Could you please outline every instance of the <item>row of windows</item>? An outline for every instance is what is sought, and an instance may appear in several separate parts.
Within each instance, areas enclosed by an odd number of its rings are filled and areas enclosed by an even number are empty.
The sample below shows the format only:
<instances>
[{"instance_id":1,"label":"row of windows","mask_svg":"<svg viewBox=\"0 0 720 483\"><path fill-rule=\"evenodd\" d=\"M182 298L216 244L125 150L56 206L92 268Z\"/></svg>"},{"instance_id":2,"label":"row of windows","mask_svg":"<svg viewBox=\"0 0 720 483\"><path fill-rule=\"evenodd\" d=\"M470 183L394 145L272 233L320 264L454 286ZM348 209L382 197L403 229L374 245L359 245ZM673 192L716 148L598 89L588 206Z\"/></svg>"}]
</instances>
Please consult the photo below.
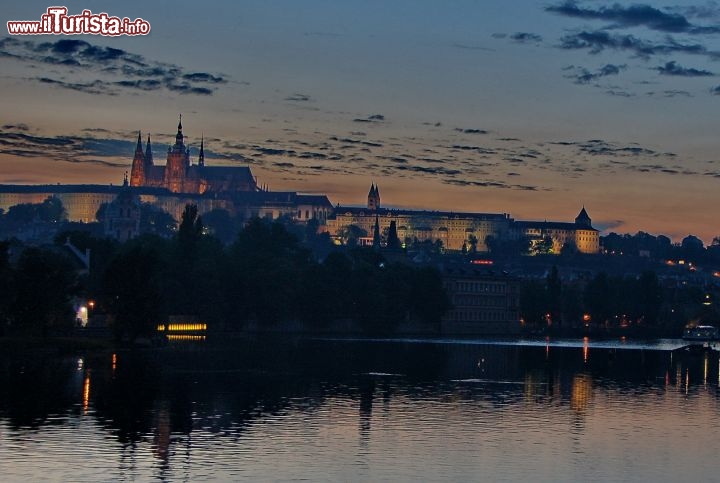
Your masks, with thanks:
<instances>
[{"instance_id":1,"label":"row of windows","mask_svg":"<svg viewBox=\"0 0 720 483\"><path fill-rule=\"evenodd\" d=\"M488 307L504 307L507 301L505 297L477 295L455 295L453 298L453 305L457 306Z\"/></svg>"},{"instance_id":2,"label":"row of windows","mask_svg":"<svg viewBox=\"0 0 720 483\"><path fill-rule=\"evenodd\" d=\"M462 321L494 322L506 321L509 319L505 312L492 311L488 312L474 311L464 312L466 311L455 311L450 318L451 320Z\"/></svg>"},{"instance_id":3,"label":"row of windows","mask_svg":"<svg viewBox=\"0 0 720 483\"><path fill-rule=\"evenodd\" d=\"M327 219L327 210L312 210L312 218L323 220ZM303 213L304 215L304 219L308 220L311 216L311 210L306 210L304 211L299 209L297 213L297 219L303 219Z\"/></svg>"},{"instance_id":4,"label":"row of windows","mask_svg":"<svg viewBox=\"0 0 720 483\"><path fill-rule=\"evenodd\" d=\"M481 282L466 282L460 281L456 283L456 292L483 292L488 293L503 294L506 290L506 286L503 284L497 284Z\"/></svg>"}]
</instances>

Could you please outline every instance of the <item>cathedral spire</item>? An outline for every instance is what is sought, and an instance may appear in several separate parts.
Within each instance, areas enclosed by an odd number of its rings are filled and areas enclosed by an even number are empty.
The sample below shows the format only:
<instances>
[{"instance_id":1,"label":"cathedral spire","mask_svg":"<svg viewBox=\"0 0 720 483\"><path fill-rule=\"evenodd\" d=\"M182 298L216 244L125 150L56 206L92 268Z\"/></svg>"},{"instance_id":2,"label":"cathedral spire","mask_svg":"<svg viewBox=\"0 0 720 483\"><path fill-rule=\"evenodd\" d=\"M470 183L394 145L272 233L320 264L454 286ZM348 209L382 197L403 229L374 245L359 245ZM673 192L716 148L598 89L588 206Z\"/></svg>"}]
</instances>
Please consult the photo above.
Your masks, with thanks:
<instances>
[{"instance_id":1,"label":"cathedral spire","mask_svg":"<svg viewBox=\"0 0 720 483\"><path fill-rule=\"evenodd\" d=\"M183 141L184 137L182 131L182 114L180 114L179 119L178 128L176 136L176 146L183 146Z\"/></svg>"},{"instance_id":2,"label":"cathedral spire","mask_svg":"<svg viewBox=\"0 0 720 483\"><path fill-rule=\"evenodd\" d=\"M141 131L138 132L138 138L135 153L132 163L131 171L130 184L132 186L140 186L144 185L145 179L145 157L143 154L142 142L141 137Z\"/></svg>"},{"instance_id":3,"label":"cathedral spire","mask_svg":"<svg viewBox=\"0 0 720 483\"><path fill-rule=\"evenodd\" d=\"M151 146L150 135L148 134L146 147L145 154L145 162L148 166L153 164L153 158Z\"/></svg>"},{"instance_id":4,"label":"cathedral spire","mask_svg":"<svg viewBox=\"0 0 720 483\"><path fill-rule=\"evenodd\" d=\"M203 167L204 167L205 164L204 159L204 134L205 133L201 134L201 143L199 155L198 160L198 166Z\"/></svg>"},{"instance_id":5,"label":"cathedral spire","mask_svg":"<svg viewBox=\"0 0 720 483\"><path fill-rule=\"evenodd\" d=\"M138 156L138 153L141 157L143 152L142 147L141 135L141 131L138 131L138 138L136 148L136 156Z\"/></svg>"}]
</instances>

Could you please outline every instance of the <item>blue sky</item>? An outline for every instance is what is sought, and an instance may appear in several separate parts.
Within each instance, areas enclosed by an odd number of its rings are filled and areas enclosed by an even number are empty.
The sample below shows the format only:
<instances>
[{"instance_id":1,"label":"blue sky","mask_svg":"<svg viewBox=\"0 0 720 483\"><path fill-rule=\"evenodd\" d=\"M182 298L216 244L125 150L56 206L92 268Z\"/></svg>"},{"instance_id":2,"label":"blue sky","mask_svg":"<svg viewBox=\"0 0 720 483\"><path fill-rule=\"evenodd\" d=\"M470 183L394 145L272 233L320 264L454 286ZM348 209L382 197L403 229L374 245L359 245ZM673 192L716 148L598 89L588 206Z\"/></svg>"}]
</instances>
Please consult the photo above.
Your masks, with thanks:
<instances>
[{"instance_id":1,"label":"blue sky","mask_svg":"<svg viewBox=\"0 0 720 483\"><path fill-rule=\"evenodd\" d=\"M720 233L717 211L720 176L717 123L720 100L720 4L716 2L645 3L590 1L264 1L224 2L65 2L71 14L83 9L150 21L151 35L140 37L58 36L0 37L0 126L0 183L118 182L130 164L137 130L152 135L157 161L174 134L177 116L182 111L188 142L195 147L204 133L209 163L250 165L261 181L272 188L327 193L335 204L361 204L372 181L379 184L384 205L463 211L506 212L518 219L572 220L584 203L598 228L623 232L647 231L668 234L676 240L692 232L708 242ZM3 20L38 20L49 4L31 1L0 6Z\"/></svg>"}]
</instances>

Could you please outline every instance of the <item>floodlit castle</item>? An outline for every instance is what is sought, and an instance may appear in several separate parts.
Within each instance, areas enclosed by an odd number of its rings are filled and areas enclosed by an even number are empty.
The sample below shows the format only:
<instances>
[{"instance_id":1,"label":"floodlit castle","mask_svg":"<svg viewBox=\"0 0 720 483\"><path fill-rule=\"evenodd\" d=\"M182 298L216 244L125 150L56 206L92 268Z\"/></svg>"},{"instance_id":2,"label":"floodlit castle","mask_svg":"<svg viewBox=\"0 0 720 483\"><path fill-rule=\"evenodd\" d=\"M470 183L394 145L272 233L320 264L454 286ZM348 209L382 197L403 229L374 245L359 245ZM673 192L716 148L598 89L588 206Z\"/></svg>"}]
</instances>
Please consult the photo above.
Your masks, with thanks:
<instances>
[{"instance_id":1,"label":"floodlit castle","mask_svg":"<svg viewBox=\"0 0 720 483\"><path fill-rule=\"evenodd\" d=\"M174 145L168 148L165 165L155 165L149 135L144 152L142 145L141 134L139 133L131 170L130 185L134 187L151 187L164 188L173 193L199 194L214 193L251 192L258 191L256 181L248 167L230 167L206 166L204 154L204 140L201 139L200 149L197 164L192 164L190 158L190 150L184 143L184 136L182 130L182 118L180 118Z\"/></svg>"},{"instance_id":2,"label":"floodlit castle","mask_svg":"<svg viewBox=\"0 0 720 483\"><path fill-rule=\"evenodd\" d=\"M257 217L268 219L284 218L303 223L313 220L322 226L332 211L332 205L325 195L312 195L286 191L271 191L266 187L261 189L248 166L205 166L204 141L201 141L197 162L193 164L190 157L190 149L185 145L181 118L178 124L174 144L168 148L165 165L155 165L153 157L153 152L149 136L144 150L140 133L132 161L130 180L122 185L99 185L91 184L69 185L0 185L0 210L7 210L11 206L24 203L40 203L49 197L58 198L63 204L69 220L87 223L95 221L98 210L104 205L111 205L111 211L117 208L118 215L111 218L119 223L123 219L122 225L106 227L106 232L110 235L123 240L137 235L137 227L133 227L134 219L124 220L131 207L124 205L130 195L133 202L148 203L169 213L178 221L186 204L196 204L200 215L219 208L246 219Z\"/></svg>"},{"instance_id":3,"label":"floodlit castle","mask_svg":"<svg viewBox=\"0 0 720 483\"><path fill-rule=\"evenodd\" d=\"M389 229L391 222L395 222L398 238L407 242L420 241L441 242L443 247L450 250L461 250L473 246L479 251L489 251L486 241L493 239L499 243L509 240L517 240L524 236L533 245L549 239L553 242L551 252L558 253L565 247L574 246L578 252L591 254L599 253L599 232L593 226L584 206L573 223L538 221L517 221L505 213L477 213L390 209L381 207L379 187L372 182L368 195L366 207L347 207L337 206L333 215L327 222L329 233L339 240L350 226L355 225L368 234L373 234L376 220L381 232ZM371 236L367 236L365 242L371 242Z\"/></svg>"}]
</instances>

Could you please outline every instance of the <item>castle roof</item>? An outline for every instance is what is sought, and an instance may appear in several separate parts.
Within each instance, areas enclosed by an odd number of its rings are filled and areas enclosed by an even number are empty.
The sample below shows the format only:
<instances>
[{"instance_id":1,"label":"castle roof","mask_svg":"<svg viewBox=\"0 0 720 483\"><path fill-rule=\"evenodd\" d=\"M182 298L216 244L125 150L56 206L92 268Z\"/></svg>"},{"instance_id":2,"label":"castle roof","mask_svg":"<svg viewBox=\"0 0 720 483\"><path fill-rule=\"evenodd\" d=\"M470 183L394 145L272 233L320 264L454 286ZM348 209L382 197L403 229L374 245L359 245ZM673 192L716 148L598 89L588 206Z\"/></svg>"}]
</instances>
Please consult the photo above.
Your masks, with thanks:
<instances>
[{"instance_id":1,"label":"castle roof","mask_svg":"<svg viewBox=\"0 0 720 483\"><path fill-rule=\"evenodd\" d=\"M598 232L598 230L589 226L585 226L574 223L563 222L533 221L515 221L513 225L517 228L522 229L551 230L561 230L574 231L579 229Z\"/></svg>"},{"instance_id":2,"label":"castle roof","mask_svg":"<svg viewBox=\"0 0 720 483\"><path fill-rule=\"evenodd\" d=\"M334 209L336 214L349 214L353 216L375 216L376 211L380 217L385 216L415 216L434 217L457 218L469 218L483 220L512 220L507 214L491 213L480 213L458 212L419 210L380 208L376 210L372 210L365 207L350 207L338 206Z\"/></svg>"}]
</instances>

